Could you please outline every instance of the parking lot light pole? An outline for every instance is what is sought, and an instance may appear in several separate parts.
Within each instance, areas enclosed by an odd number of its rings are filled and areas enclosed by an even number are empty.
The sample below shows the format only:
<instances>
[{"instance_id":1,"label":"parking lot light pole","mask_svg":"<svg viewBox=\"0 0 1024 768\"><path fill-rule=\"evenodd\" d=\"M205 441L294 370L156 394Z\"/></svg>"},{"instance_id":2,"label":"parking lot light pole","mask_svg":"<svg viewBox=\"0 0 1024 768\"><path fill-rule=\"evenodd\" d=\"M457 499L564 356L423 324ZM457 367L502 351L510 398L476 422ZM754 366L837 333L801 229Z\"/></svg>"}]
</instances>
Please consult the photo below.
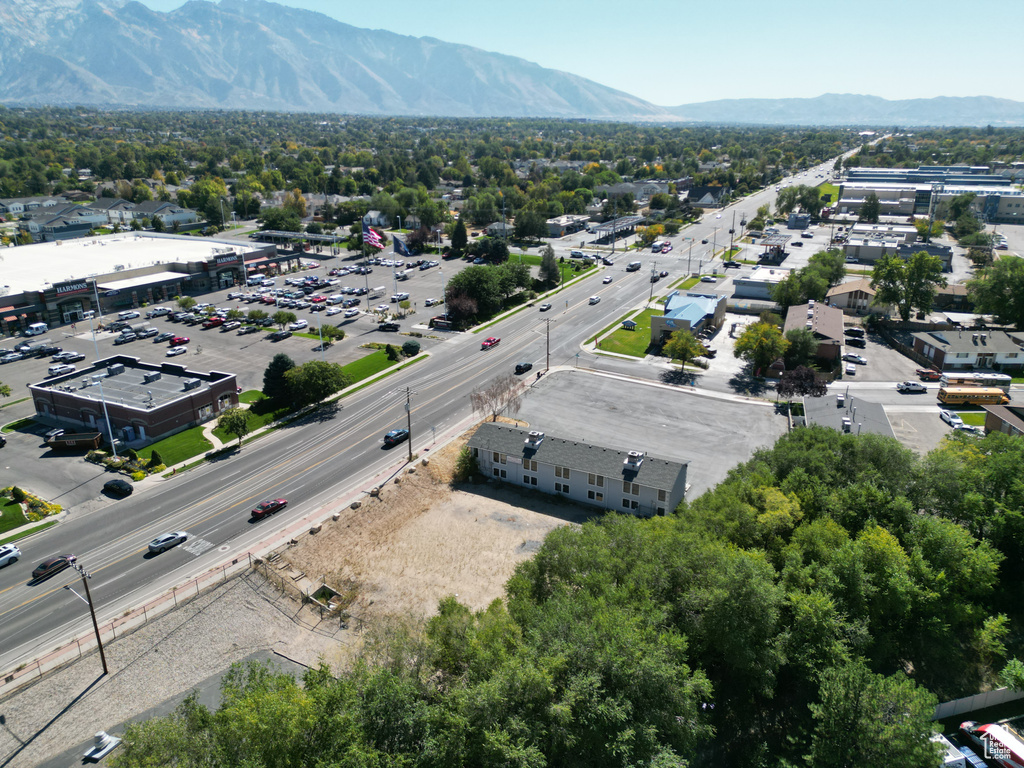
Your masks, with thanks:
<instances>
[{"instance_id":1,"label":"parking lot light pole","mask_svg":"<svg viewBox=\"0 0 1024 768\"><path fill-rule=\"evenodd\" d=\"M111 449L114 458L118 457L113 431L103 390L102 377L98 379L100 398L105 420L107 426ZM98 345L96 338L96 332L93 320L94 313L90 313L89 318L91 331L97 363L99 359ZM99 308L99 300L97 284L93 279L94 294L97 308Z\"/></svg>"}]
</instances>

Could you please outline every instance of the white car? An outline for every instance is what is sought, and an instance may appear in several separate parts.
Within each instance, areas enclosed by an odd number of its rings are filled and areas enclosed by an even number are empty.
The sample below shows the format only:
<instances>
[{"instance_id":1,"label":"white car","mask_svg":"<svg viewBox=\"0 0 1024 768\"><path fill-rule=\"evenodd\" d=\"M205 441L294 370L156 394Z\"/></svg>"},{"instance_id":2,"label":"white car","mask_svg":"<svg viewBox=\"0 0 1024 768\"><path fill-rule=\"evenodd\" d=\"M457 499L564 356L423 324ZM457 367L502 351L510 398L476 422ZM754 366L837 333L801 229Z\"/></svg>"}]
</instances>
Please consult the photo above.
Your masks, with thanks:
<instances>
[{"instance_id":1,"label":"white car","mask_svg":"<svg viewBox=\"0 0 1024 768\"><path fill-rule=\"evenodd\" d=\"M300 319L288 325L288 329L292 331L302 330L308 327L308 322L304 319Z\"/></svg>"},{"instance_id":2,"label":"white car","mask_svg":"<svg viewBox=\"0 0 1024 768\"><path fill-rule=\"evenodd\" d=\"M187 352L187 347L183 346L176 346L168 348L165 356L176 356L188 353Z\"/></svg>"},{"instance_id":3,"label":"white car","mask_svg":"<svg viewBox=\"0 0 1024 768\"><path fill-rule=\"evenodd\" d=\"M326 311L326 316L332 316L340 313L344 310L337 306L330 306Z\"/></svg>"},{"instance_id":4,"label":"white car","mask_svg":"<svg viewBox=\"0 0 1024 768\"><path fill-rule=\"evenodd\" d=\"M344 317L349 318L357 316L361 313L357 308L350 308L344 311Z\"/></svg>"},{"instance_id":5,"label":"white car","mask_svg":"<svg viewBox=\"0 0 1024 768\"><path fill-rule=\"evenodd\" d=\"M428 307L433 306L438 303L436 299L431 297L432 298L427 298L424 302L425 307Z\"/></svg>"},{"instance_id":6,"label":"white car","mask_svg":"<svg viewBox=\"0 0 1024 768\"><path fill-rule=\"evenodd\" d=\"M949 425L955 428L963 428L964 423L959 415L951 411L945 410L940 410L940 418Z\"/></svg>"},{"instance_id":7,"label":"white car","mask_svg":"<svg viewBox=\"0 0 1024 768\"><path fill-rule=\"evenodd\" d=\"M926 392L927 388L923 383L915 381L906 381L897 383L896 387L899 392L922 393Z\"/></svg>"},{"instance_id":8,"label":"white car","mask_svg":"<svg viewBox=\"0 0 1024 768\"><path fill-rule=\"evenodd\" d=\"M607 276L603 279L602 283L607 284L611 283L613 279L612 276Z\"/></svg>"},{"instance_id":9,"label":"white car","mask_svg":"<svg viewBox=\"0 0 1024 768\"><path fill-rule=\"evenodd\" d=\"M231 321L226 323L221 327L222 331L227 331L234 330L242 326L239 321Z\"/></svg>"},{"instance_id":10,"label":"white car","mask_svg":"<svg viewBox=\"0 0 1024 768\"><path fill-rule=\"evenodd\" d=\"M21 555L22 554L19 548L14 544L6 544L4 545L0 545L0 567L10 565L16 562Z\"/></svg>"},{"instance_id":11,"label":"white car","mask_svg":"<svg viewBox=\"0 0 1024 768\"><path fill-rule=\"evenodd\" d=\"M600 302L601 299L600 296L591 296L589 299L589 304L594 305Z\"/></svg>"},{"instance_id":12,"label":"white car","mask_svg":"<svg viewBox=\"0 0 1024 768\"><path fill-rule=\"evenodd\" d=\"M182 543L188 539L188 533L184 531L177 531L163 534L149 543L148 548L151 553L155 554L159 554L163 552L167 549Z\"/></svg>"},{"instance_id":13,"label":"white car","mask_svg":"<svg viewBox=\"0 0 1024 768\"><path fill-rule=\"evenodd\" d=\"M856 363L862 365L867 365L867 359L860 355L853 353L847 353L842 356L842 358L844 361Z\"/></svg>"},{"instance_id":14,"label":"white car","mask_svg":"<svg viewBox=\"0 0 1024 768\"><path fill-rule=\"evenodd\" d=\"M855 375L857 368L855 364L851 363L847 363L845 367L845 371L846 375Z\"/></svg>"},{"instance_id":15,"label":"white car","mask_svg":"<svg viewBox=\"0 0 1024 768\"><path fill-rule=\"evenodd\" d=\"M390 306L387 304L378 304L374 311L385 313L390 311Z\"/></svg>"},{"instance_id":16,"label":"white car","mask_svg":"<svg viewBox=\"0 0 1024 768\"><path fill-rule=\"evenodd\" d=\"M717 282L717 277L709 275L705 275L701 277L701 282L713 283Z\"/></svg>"}]
</instances>

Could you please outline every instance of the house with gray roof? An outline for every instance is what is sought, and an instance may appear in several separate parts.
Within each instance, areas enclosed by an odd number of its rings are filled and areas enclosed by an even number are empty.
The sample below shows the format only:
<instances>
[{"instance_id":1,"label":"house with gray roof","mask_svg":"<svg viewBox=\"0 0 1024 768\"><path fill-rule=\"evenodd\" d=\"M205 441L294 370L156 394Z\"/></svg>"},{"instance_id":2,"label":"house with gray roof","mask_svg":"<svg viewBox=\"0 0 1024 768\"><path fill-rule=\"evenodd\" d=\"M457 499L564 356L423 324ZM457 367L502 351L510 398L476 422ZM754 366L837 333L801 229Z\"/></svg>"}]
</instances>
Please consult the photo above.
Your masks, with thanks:
<instances>
[{"instance_id":1,"label":"house with gray roof","mask_svg":"<svg viewBox=\"0 0 1024 768\"><path fill-rule=\"evenodd\" d=\"M664 314L660 316L651 316L651 344L659 345L665 342L672 333L681 330L686 330L696 335L708 328L720 328L725 319L727 297L714 294L704 294L691 291L682 296L678 291L673 291L664 300Z\"/></svg>"},{"instance_id":2,"label":"house with gray roof","mask_svg":"<svg viewBox=\"0 0 1024 768\"><path fill-rule=\"evenodd\" d=\"M862 433L873 433L889 437L896 437L882 405L855 395L831 392L821 397L803 397L805 423L826 426L844 433L858 435Z\"/></svg>"},{"instance_id":3,"label":"house with gray roof","mask_svg":"<svg viewBox=\"0 0 1024 768\"><path fill-rule=\"evenodd\" d=\"M939 370L972 370L979 369L1009 372L1021 370L1024 365L1024 352L1017 338L1003 331L978 331L956 329L952 330L912 333L914 350L923 355Z\"/></svg>"},{"instance_id":4,"label":"house with gray roof","mask_svg":"<svg viewBox=\"0 0 1024 768\"><path fill-rule=\"evenodd\" d=\"M683 499L686 489L687 463L655 457L639 450L622 450L549 436L539 431L528 431L493 422L481 424L468 443L482 474L500 481L568 498L576 502L612 511L643 516L663 515L673 512Z\"/></svg>"},{"instance_id":5,"label":"house with gray roof","mask_svg":"<svg viewBox=\"0 0 1024 768\"><path fill-rule=\"evenodd\" d=\"M134 211L137 205L128 200L121 198L101 197L86 206L94 211L103 213L111 225L118 224L123 226L129 224L135 216Z\"/></svg>"},{"instance_id":6,"label":"house with gray roof","mask_svg":"<svg viewBox=\"0 0 1024 768\"><path fill-rule=\"evenodd\" d=\"M86 236L94 227L106 226L106 216L85 206L69 203L63 205L36 209L29 215L22 218L18 223L19 229L30 233L36 242L64 240Z\"/></svg>"},{"instance_id":7,"label":"house with gray roof","mask_svg":"<svg viewBox=\"0 0 1024 768\"><path fill-rule=\"evenodd\" d=\"M36 196L34 197L8 198L0 199L0 214L10 219L19 217L25 214L29 214L41 208L52 208L66 203L60 197Z\"/></svg>"},{"instance_id":8,"label":"house with gray roof","mask_svg":"<svg viewBox=\"0 0 1024 768\"><path fill-rule=\"evenodd\" d=\"M133 212L136 219L146 218L153 219L158 217L166 228L170 228L177 224L189 224L198 221L198 216L195 211L166 201L146 201L136 204Z\"/></svg>"},{"instance_id":9,"label":"house with gray roof","mask_svg":"<svg viewBox=\"0 0 1024 768\"><path fill-rule=\"evenodd\" d=\"M807 304L790 306L787 311L784 327L784 333L799 329L806 329L811 331L819 344L815 356L828 360L837 360L840 356L844 339L844 316L842 310L811 299Z\"/></svg>"}]
</instances>

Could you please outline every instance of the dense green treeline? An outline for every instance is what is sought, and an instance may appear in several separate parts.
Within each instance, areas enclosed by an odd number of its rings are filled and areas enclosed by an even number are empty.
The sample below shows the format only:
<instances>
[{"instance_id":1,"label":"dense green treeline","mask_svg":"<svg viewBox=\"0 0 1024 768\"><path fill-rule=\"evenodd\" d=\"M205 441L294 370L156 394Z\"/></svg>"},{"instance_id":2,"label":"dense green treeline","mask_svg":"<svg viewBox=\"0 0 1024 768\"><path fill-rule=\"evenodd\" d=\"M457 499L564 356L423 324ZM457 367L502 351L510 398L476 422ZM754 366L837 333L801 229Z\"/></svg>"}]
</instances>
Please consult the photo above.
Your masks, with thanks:
<instances>
[{"instance_id":1,"label":"dense green treeline","mask_svg":"<svg viewBox=\"0 0 1024 768\"><path fill-rule=\"evenodd\" d=\"M1024 153L1024 133L1020 129L1004 128L997 129L990 126L983 128L926 128L907 133L898 132L876 144L865 144L858 153L849 158L845 165L852 167L916 167L920 165L966 165L989 166L996 161L1009 162L1018 161Z\"/></svg>"},{"instance_id":2,"label":"dense green treeline","mask_svg":"<svg viewBox=\"0 0 1024 768\"><path fill-rule=\"evenodd\" d=\"M1023 441L996 433L982 440L957 435L923 459L878 435L852 436L817 427L797 430L732 471L726 481L669 517L641 520L616 515L551 533L535 557L521 565L506 586L506 598L475 614L449 597L423 629L395 626L372 637L362 660L335 680L324 668L309 672L302 683L260 667L236 669L226 680L224 703L215 713L188 701L172 716L129 727L119 765L235 766L681 766L685 765L842 766L934 766L930 716L937 700L973 692L988 684L1021 641L1011 622L1020 575Z\"/></svg>"}]
</instances>

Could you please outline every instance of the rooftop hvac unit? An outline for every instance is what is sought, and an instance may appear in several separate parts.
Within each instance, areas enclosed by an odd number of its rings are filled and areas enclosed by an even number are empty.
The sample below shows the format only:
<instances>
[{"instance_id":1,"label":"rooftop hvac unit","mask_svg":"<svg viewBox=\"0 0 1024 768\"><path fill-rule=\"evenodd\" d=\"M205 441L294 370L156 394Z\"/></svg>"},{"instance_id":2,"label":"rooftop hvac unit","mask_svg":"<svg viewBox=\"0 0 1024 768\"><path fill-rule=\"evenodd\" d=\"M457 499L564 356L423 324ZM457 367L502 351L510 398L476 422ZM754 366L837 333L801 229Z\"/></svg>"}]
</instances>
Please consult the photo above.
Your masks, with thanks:
<instances>
[{"instance_id":1,"label":"rooftop hvac unit","mask_svg":"<svg viewBox=\"0 0 1024 768\"><path fill-rule=\"evenodd\" d=\"M197 388L201 385L201 380L193 378L194 379L186 379L184 382L184 390L187 391Z\"/></svg>"},{"instance_id":2,"label":"rooftop hvac unit","mask_svg":"<svg viewBox=\"0 0 1024 768\"><path fill-rule=\"evenodd\" d=\"M626 458L623 463L629 468L634 469L638 469L644 460L645 453L640 451L629 451Z\"/></svg>"},{"instance_id":3,"label":"rooftop hvac unit","mask_svg":"<svg viewBox=\"0 0 1024 768\"><path fill-rule=\"evenodd\" d=\"M107 370L107 376L114 376L122 373L126 370L123 363L116 363L109 366Z\"/></svg>"},{"instance_id":4,"label":"rooftop hvac unit","mask_svg":"<svg viewBox=\"0 0 1024 768\"><path fill-rule=\"evenodd\" d=\"M535 448L541 444L545 436L544 432L538 431L529 431L527 439L523 442L527 445Z\"/></svg>"},{"instance_id":5,"label":"rooftop hvac unit","mask_svg":"<svg viewBox=\"0 0 1024 768\"><path fill-rule=\"evenodd\" d=\"M808 307L811 308L815 306L815 301L816 300L810 299L808 301Z\"/></svg>"},{"instance_id":6,"label":"rooftop hvac unit","mask_svg":"<svg viewBox=\"0 0 1024 768\"><path fill-rule=\"evenodd\" d=\"M973 343L977 343L978 342L979 334L975 333L972 334L972 339Z\"/></svg>"},{"instance_id":7,"label":"rooftop hvac unit","mask_svg":"<svg viewBox=\"0 0 1024 768\"><path fill-rule=\"evenodd\" d=\"M161 372L156 371L154 372L150 372L145 374L143 379L144 383L150 383L159 380L161 377Z\"/></svg>"},{"instance_id":8,"label":"rooftop hvac unit","mask_svg":"<svg viewBox=\"0 0 1024 768\"><path fill-rule=\"evenodd\" d=\"M95 374L91 376L93 383L99 383L102 379L106 377L106 375L101 373L102 374Z\"/></svg>"}]
</instances>

